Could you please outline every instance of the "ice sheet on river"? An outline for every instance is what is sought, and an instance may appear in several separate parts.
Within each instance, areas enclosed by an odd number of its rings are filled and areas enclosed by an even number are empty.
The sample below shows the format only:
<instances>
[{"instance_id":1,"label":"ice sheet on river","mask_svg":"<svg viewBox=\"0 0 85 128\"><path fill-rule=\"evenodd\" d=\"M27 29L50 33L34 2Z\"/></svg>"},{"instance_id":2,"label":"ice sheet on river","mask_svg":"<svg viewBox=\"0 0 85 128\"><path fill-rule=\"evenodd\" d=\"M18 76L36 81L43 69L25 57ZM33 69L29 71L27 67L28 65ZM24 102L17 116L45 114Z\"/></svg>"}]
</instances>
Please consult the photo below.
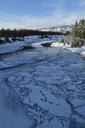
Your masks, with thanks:
<instances>
[{"instance_id":1,"label":"ice sheet on river","mask_svg":"<svg viewBox=\"0 0 85 128\"><path fill-rule=\"evenodd\" d=\"M30 61L27 60L27 56L29 59L30 55L26 54L25 53L21 60L23 61L26 56L26 65L12 69L6 69L6 72L5 70L0 72L1 78L4 83L15 93L18 99L23 105L25 109L28 116L29 117L37 122L35 127L38 128L46 128L44 127L53 128L85 128L85 100L84 102L85 96L85 62L81 56L70 51L66 50L62 48L48 48L37 54L33 56L33 53L32 56L34 59L29 63ZM14 65L14 57L10 58L9 57L9 61L13 62L13 63L10 64ZM16 57L17 61L16 62L19 60ZM3 77L4 75L5 73L5 77Z\"/></svg>"}]
</instances>

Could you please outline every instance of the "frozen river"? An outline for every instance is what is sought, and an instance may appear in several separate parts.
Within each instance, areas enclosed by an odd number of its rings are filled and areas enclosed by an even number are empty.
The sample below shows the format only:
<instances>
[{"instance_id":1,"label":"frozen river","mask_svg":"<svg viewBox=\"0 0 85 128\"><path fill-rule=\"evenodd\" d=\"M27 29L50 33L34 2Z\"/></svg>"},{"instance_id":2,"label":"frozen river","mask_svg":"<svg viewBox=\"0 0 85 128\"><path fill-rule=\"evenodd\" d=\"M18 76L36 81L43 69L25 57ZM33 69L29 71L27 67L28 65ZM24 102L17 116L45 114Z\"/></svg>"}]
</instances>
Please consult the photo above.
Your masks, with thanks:
<instances>
[{"instance_id":1,"label":"frozen river","mask_svg":"<svg viewBox=\"0 0 85 128\"><path fill-rule=\"evenodd\" d=\"M85 128L85 60L78 54L72 52L63 48L58 47L56 48L47 48L36 46L35 50L29 51L19 52L18 54L14 54L6 55L0 59L0 128L47 128Z\"/></svg>"}]
</instances>

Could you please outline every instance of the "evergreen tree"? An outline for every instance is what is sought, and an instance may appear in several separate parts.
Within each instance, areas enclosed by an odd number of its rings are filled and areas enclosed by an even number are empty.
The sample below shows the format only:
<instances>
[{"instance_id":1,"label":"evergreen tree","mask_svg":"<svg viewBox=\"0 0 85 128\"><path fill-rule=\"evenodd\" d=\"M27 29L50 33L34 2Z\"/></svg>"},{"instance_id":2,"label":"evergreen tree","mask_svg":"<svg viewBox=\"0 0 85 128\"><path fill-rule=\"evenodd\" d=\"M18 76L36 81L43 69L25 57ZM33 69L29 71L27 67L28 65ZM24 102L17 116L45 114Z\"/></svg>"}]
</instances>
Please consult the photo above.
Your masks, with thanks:
<instances>
[{"instance_id":1,"label":"evergreen tree","mask_svg":"<svg viewBox=\"0 0 85 128\"><path fill-rule=\"evenodd\" d=\"M72 33L74 37L77 37L85 39L85 19L81 19L79 22L79 23L76 21L74 26L73 29Z\"/></svg>"},{"instance_id":2,"label":"evergreen tree","mask_svg":"<svg viewBox=\"0 0 85 128\"><path fill-rule=\"evenodd\" d=\"M78 36L78 22L76 20L73 30L74 37Z\"/></svg>"}]
</instances>

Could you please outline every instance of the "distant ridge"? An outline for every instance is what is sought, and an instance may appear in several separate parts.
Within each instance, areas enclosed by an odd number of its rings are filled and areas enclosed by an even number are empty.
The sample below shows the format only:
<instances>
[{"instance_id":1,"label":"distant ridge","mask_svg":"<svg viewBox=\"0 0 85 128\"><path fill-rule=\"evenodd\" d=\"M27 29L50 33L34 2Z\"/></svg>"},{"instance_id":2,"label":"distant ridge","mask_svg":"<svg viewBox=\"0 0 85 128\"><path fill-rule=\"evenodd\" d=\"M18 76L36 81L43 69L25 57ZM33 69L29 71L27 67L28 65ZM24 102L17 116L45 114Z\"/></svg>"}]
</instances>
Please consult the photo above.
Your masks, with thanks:
<instances>
[{"instance_id":1,"label":"distant ridge","mask_svg":"<svg viewBox=\"0 0 85 128\"><path fill-rule=\"evenodd\" d=\"M60 32L65 33L73 31L72 30L72 26L74 25L58 25L60 26L49 27L37 29L40 31L45 31L50 32L48 31L55 32Z\"/></svg>"}]
</instances>

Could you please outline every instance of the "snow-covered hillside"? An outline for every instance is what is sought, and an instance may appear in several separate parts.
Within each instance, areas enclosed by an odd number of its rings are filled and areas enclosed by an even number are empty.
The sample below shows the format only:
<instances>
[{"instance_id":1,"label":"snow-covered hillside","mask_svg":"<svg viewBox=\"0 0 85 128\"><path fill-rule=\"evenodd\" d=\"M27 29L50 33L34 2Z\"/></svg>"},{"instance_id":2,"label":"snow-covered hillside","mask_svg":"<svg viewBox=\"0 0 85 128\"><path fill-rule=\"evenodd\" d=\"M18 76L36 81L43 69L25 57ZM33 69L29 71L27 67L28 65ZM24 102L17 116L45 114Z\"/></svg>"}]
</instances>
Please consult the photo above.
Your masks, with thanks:
<instances>
[{"instance_id":1,"label":"snow-covered hillside","mask_svg":"<svg viewBox=\"0 0 85 128\"><path fill-rule=\"evenodd\" d=\"M49 41L53 42L51 46L52 47L45 47L41 46L42 41L44 43L49 42L45 40L39 41L39 42L33 39L33 43L31 44L36 48L32 50L27 50L18 52L14 51L15 49L19 49L24 43L25 42L19 42L12 44L7 44L7 46L0 46L0 49L5 49L0 51L1 53L6 51L6 53L9 46L9 48L8 52L13 47L13 53L6 54L0 55L0 128L12 128L10 127L16 128L20 127L21 128L72 128L85 128L85 60L80 53L80 51L78 54L79 49L83 54L85 51L84 47L80 49L77 48L73 49L69 46L67 45L59 44L57 39L56 37L56 41L49 40ZM30 39L32 42L32 37Z\"/></svg>"},{"instance_id":2,"label":"snow-covered hillside","mask_svg":"<svg viewBox=\"0 0 85 128\"><path fill-rule=\"evenodd\" d=\"M46 31L59 32L66 33L67 32L71 32L72 30L72 25L61 25L52 27L44 28L38 29L41 31Z\"/></svg>"}]
</instances>

